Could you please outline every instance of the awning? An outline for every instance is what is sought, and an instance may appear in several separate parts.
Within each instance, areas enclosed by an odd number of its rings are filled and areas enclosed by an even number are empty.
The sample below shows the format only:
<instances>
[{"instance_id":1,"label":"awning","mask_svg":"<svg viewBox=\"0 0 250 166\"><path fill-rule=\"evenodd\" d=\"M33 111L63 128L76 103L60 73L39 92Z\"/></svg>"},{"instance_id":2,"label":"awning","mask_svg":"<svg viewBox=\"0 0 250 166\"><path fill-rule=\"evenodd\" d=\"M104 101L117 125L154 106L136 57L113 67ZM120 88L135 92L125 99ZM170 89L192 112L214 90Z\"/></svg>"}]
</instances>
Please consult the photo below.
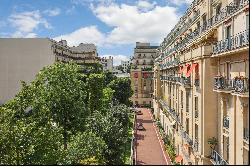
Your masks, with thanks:
<instances>
[{"instance_id":1,"label":"awning","mask_svg":"<svg viewBox=\"0 0 250 166\"><path fill-rule=\"evenodd\" d=\"M185 70L186 66L179 66L179 72L178 73L180 74Z\"/></svg>"},{"instance_id":2,"label":"awning","mask_svg":"<svg viewBox=\"0 0 250 166\"><path fill-rule=\"evenodd\" d=\"M183 157L180 155L178 155L175 159L176 162L179 163L183 160Z\"/></svg>"},{"instance_id":3,"label":"awning","mask_svg":"<svg viewBox=\"0 0 250 166\"><path fill-rule=\"evenodd\" d=\"M192 66L188 72L187 70L186 77L189 77L191 75L192 71L193 70L194 70L197 65L197 63L193 63L195 64L192 64Z\"/></svg>"}]
</instances>

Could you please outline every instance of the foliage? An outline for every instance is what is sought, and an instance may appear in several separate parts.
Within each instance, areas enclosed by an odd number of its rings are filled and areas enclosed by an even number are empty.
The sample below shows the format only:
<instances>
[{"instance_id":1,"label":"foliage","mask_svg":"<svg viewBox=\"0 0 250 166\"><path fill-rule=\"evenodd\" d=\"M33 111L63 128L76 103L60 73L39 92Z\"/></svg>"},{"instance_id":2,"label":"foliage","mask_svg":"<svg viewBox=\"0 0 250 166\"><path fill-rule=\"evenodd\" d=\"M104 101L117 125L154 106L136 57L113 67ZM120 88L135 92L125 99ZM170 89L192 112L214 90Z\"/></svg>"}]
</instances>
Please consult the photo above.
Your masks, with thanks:
<instances>
[{"instance_id":1,"label":"foliage","mask_svg":"<svg viewBox=\"0 0 250 166\"><path fill-rule=\"evenodd\" d=\"M102 73L105 75L104 84L105 85L107 85L112 81L118 78L111 72L107 72L109 71Z\"/></svg>"},{"instance_id":2,"label":"foliage","mask_svg":"<svg viewBox=\"0 0 250 166\"><path fill-rule=\"evenodd\" d=\"M100 74L103 72L103 66L101 64L97 63L91 63L87 64L89 63L84 63L82 66L81 71L86 74L88 74L88 75L93 73Z\"/></svg>"},{"instance_id":3,"label":"foliage","mask_svg":"<svg viewBox=\"0 0 250 166\"><path fill-rule=\"evenodd\" d=\"M10 110L1 108L0 113L1 113L0 120L0 164L33 164L55 164L59 160L60 156L62 150L60 142L62 142L63 138L61 134L61 128L54 126L49 122L43 126L38 126L38 124L34 121L30 123L26 121L21 119L13 121L15 115L15 111Z\"/></svg>"},{"instance_id":4,"label":"foliage","mask_svg":"<svg viewBox=\"0 0 250 166\"><path fill-rule=\"evenodd\" d=\"M114 97L113 100L117 101L122 104L124 104L128 106L132 103L131 102L129 99L133 94L133 92L131 88L131 82L129 78L118 78L114 80L107 86L109 87L115 91L114 93Z\"/></svg>"},{"instance_id":5,"label":"foliage","mask_svg":"<svg viewBox=\"0 0 250 166\"><path fill-rule=\"evenodd\" d=\"M77 133L76 135L72 136L70 141L69 144L69 148L67 149L66 156L64 159L62 164L85 164L91 162L89 163L96 164L101 164L105 163L104 161L103 154L107 149L107 147L104 141L93 133L89 132L86 132L82 133Z\"/></svg>"},{"instance_id":6,"label":"foliage","mask_svg":"<svg viewBox=\"0 0 250 166\"><path fill-rule=\"evenodd\" d=\"M176 156L175 149L173 144L168 144L170 145L165 145L166 150L172 162L173 161L174 161Z\"/></svg>"},{"instance_id":7,"label":"foliage","mask_svg":"<svg viewBox=\"0 0 250 166\"><path fill-rule=\"evenodd\" d=\"M89 109L91 112L92 113L97 110L101 110L102 108L102 99L103 95L104 81L104 75L102 74L90 74L88 78L88 85L89 101L88 103Z\"/></svg>"},{"instance_id":8,"label":"foliage","mask_svg":"<svg viewBox=\"0 0 250 166\"><path fill-rule=\"evenodd\" d=\"M103 139L107 145L108 146L108 150L104 153L105 161L107 161L107 164L123 164L123 156L124 150L123 148L126 144L128 136L128 124L129 126L128 119L128 110L130 109L122 110L122 107L126 107L124 106L116 106L107 111L105 115L104 115L99 112L94 113L92 118L90 118L88 123L87 124L87 128L89 132L92 132Z\"/></svg>"},{"instance_id":9,"label":"foliage","mask_svg":"<svg viewBox=\"0 0 250 166\"><path fill-rule=\"evenodd\" d=\"M208 139L208 143L210 146L210 148L214 150L216 145L218 144L218 140L214 137Z\"/></svg>"},{"instance_id":10,"label":"foliage","mask_svg":"<svg viewBox=\"0 0 250 166\"><path fill-rule=\"evenodd\" d=\"M104 88L103 90L102 105L104 109L107 109L111 107L112 101L114 90L113 90L110 88Z\"/></svg>"}]
</instances>

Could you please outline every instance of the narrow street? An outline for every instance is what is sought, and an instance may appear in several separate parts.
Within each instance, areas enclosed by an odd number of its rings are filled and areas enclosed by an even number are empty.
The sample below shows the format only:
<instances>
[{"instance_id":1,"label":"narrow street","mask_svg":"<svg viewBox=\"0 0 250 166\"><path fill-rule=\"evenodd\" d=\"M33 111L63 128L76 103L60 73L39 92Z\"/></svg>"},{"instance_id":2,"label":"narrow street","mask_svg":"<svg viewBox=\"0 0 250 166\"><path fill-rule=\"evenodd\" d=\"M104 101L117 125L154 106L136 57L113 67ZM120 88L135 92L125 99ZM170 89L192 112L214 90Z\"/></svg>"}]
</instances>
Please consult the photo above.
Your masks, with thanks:
<instances>
[{"instance_id":1,"label":"narrow street","mask_svg":"<svg viewBox=\"0 0 250 166\"><path fill-rule=\"evenodd\" d=\"M149 109L143 108L137 108L144 114L140 115L137 115L137 123L141 122L146 130L137 130L137 136L136 134L137 142L136 141L137 149L137 164L140 165L171 165L170 159L169 158L166 154L163 149L163 143L159 136L159 134L155 125L153 122L153 118L151 113Z\"/></svg>"}]
</instances>

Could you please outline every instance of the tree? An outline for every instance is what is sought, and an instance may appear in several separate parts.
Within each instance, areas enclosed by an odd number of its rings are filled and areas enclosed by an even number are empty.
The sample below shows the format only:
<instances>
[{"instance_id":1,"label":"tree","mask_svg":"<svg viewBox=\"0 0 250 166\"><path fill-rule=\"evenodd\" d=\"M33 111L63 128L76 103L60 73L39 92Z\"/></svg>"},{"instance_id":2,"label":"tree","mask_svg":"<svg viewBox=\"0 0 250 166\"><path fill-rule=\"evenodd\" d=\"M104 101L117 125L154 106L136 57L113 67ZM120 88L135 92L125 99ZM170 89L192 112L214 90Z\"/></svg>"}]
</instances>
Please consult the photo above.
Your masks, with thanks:
<instances>
[{"instance_id":1,"label":"tree","mask_svg":"<svg viewBox=\"0 0 250 166\"><path fill-rule=\"evenodd\" d=\"M15 111L9 109L1 108L0 111L0 165L1 164L7 165L12 164L55 164L60 159L61 149L61 143L63 139L61 132L62 129L60 127L54 126L49 122L43 126L38 125L37 121L29 117L24 119L15 117L16 116Z\"/></svg>"},{"instance_id":2,"label":"tree","mask_svg":"<svg viewBox=\"0 0 250 166\"><path fill-rule=\"evenodd\" d=\"M99 137L95 134L91 132L85 132L83 133L77 133L76 135L72 136L70 142L69 141L69 146L67 150L67 154L64 160L63 160L61 164L84 164L88 163L95 164L105 164L105 161L103 155L106 150L107 150L107 146L102 138Z\"/></svg>"},{"instance_id":3,"label":"tree","mask_svg":"<svg viewBox=\"0 0 250 166\"><path fill-rule=\"evenodd\" d=\"M111 107L112 101L114 90L113 90L110 88L104 88L103 90L102 105L103 109L109 109Z\"/></svg>"},{"instance_id":4,"label":"tree","mask_svg":"<svg viewBox=\"0 0 250 166\"><path fill-rule=\"evenodd\" d=\"M131 82L129 78L118 78L114 80L107 86L109 87L115 91L114 94L114 95L113 99L118 101L119 103L124 104L128 106L131 104L131 101L128 99L132 96L133 92L131 88Z\"/></svg>"},{"instance_id":5,"label":"tree","mask_svg":"<svg viewBox=\"0 0 250 166\"><path fill-rule=\"evenodd\" d=\"M97 110L101 110L102 108L102 99L103 95L104 81L104 75L102 74L90 74L88 78L88 87L89 99L88 106L91 113L92 113Z\"/></svg>"}]
</instances>

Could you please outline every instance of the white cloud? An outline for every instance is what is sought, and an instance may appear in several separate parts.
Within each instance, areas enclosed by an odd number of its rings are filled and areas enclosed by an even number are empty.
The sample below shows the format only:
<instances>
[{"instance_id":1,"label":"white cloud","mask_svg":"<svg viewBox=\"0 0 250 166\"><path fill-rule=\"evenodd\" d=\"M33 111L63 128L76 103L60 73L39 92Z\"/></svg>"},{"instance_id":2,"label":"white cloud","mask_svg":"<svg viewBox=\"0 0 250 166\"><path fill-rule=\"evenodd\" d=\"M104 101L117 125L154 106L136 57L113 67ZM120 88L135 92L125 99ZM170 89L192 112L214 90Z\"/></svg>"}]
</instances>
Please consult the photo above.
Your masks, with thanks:
<instances>
[{"instance_id":1,"label":"white cloud","mask_svg":"<svg viewBox=\"0 0 250 166\"><path fill-rule=\"evenodd\" d=\"M140 0L134 3L134 5L121 4L119 5L115 3L110 0L105 3L101 3L101 2L96 5L91 4L91 9L98 19L105 23L107 25L113 29L107 33L103 33L96 28L95 26L83 27L80 28L71 33L62 35L54 38L57 40L66 39L70 45L77 45L85 42L97 44L99 46L111 46L127 44L135 44L136 41L143 42L160 43L166 35L167 35L177 22L179 18L177 8L168 6L158 6L155 2L151 2L144 0ZM77 3L86 3L87 0L73 0Z\"/></svg>"},{"instance_id":2,"label":"white cloud","mask_svg":"<svg viewBox=\"0 0 250 166\"><path fill-rule=\"evenodd\" d=\"M80 43L93 43L99 45L100 45L104 42L105 38L105 35L100 32L97 28L96 26L91 26L87 27L83 27L71 33L55 37L54 39L58 41L62 39L66 40L68 41L68 45L71 46L78 45Z\"/></svg>"},{"instance_id":3,"label":"white cloud","mask_svg":"<svg viewBox=\"0 0 250 166\"><path fill-rule=\"evenodd\" d=\"M129 59L129 57L124 55L102 55L99 57L107 57L112 56L113 58L113 66L117 66L121 64L121 61L128 61Z\"/></svg>"},{"instance_id":4,"label":"white cloud","mask_svg":"<svg viewBox=\"0 0 250 166\"><path fill-rule=\"evenodd\" d=\"M113 3L109 5L99 5L92 9L95 15L103 22L111 27L114 27L112 31L108 35L107 40L106 40L108 44L129 44L137 42L135 41L147 42L151 42L158 43L169 33L172 28L178 21L178 17L176 8L167 6L162 7L160 6L155 6L150 10L146 12L140 11L140 6L132 6L124 4L118 5Z\"/></svg>"},{"instance_id":5,"label":"white cloud","mask_svg":"<svg viewBox=\"0 0 250 166\"><path fill-rule=\"evenodd\" d=\"M60 14L61 12L62 11L58 8L53 8L55 9L48 9L42 12L45 14L49 16L56 16Z\"/></svg>"},{"instance_id":6,"label":"white cloud","mask_svg":"<svg viewBox=\"0 0 250 166\"><path fill-rule=\"evenodd\" d=\"M174 5L180 6L184 4L188 5L192 3L194 1L192 0L171 0L171 3L176 4Z\"/></svg>"},{"instance_id":7,"label":"white cloud","mask_svg":"<svg viewBox=\"0 0 250 166\"><path fill-rule=\"evenodd\" d=\"M12 37L21 37L32 36L36 36L34 32L33 31L39 27L39 25L43 26L48 29L52 28L51 27L51 26L47 21L46 19L42 18L41 14L40 14L39 10L35 10L37 11L24 12L11 14L8 20L11 26L14 26L12 27L16 28L16 32L13 33Z\"/></svg>"},{"instance_id":8,"label":"white cloud","mask_svg":"<svg viewBox=\"0 0 250 166\"><path fill-rule=\"evenodd\" d=\"M157 3L155 2L151 3L145 0L139 0L137 3L138 8L142 10L143 11L147 11L153 9Z\"/></svg>"}]
</instances>

